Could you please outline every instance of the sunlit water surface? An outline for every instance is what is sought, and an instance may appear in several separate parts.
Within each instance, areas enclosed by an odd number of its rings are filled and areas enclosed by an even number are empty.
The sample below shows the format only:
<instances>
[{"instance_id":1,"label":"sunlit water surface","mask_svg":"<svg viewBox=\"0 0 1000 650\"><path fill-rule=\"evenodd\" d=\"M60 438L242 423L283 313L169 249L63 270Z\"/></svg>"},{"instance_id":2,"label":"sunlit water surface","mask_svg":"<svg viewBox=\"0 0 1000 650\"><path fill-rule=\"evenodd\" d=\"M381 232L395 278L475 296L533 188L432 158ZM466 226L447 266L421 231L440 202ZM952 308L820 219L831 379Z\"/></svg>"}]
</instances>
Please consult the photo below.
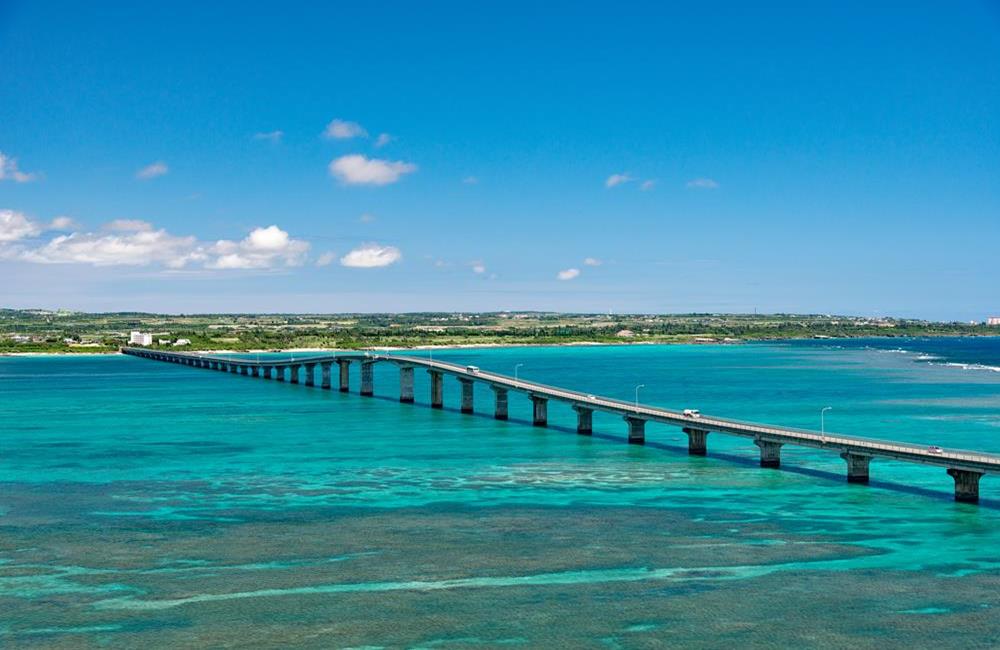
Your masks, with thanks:
<instances>
[{"instance_id":1,"label":"sunlit water surface","mask_svg":"<svg viewBox=\"0 0 1000 650\"><path fill-rule=\"evenodd\" d=\"M550 428L532 428L527 398L511 395L511 421L492 420L492 392L479 386L474 417L457 413L458 384L446 381L446 410L429 409L427 373L417 372L417 405L398 404L398 374L389 366L376 369L376 398L360 398L356 367L348 394L119 356L0 359L0 646L35 647L508 647L928 647L994 647L1000 645L1000 477L984 477L979 507L952 502L952 482L942 469L875 460L869 487L846 484L844 463L837 455L785 446L782 470L762 470L751 441L711 434L707 458L688 457L684 433L663 425L648 425L646 447L625 445L622 419L597 413L593 438L575 435L575 414L565 405L549 404ZM518 363L521 377L631 400L639 383L643 402L745 419L817 429L822 406L831 431L1000 453L1000 376L989 360L1000 359L1000 340L979 338L974 344L940 341L761 344L730 346L628 346L435 351L434 356L510 374Z\"/></svg>"}]
</instances>

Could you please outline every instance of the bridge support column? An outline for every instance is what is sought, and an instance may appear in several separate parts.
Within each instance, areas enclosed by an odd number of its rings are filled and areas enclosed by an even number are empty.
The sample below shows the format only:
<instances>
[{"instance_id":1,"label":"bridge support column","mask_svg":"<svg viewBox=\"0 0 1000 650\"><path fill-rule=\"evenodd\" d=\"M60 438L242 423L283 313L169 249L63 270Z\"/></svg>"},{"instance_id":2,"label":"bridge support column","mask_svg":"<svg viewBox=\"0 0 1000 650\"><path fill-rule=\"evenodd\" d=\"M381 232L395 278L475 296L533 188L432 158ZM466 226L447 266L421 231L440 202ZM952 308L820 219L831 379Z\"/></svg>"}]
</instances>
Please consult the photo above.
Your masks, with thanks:
<instances>
[{"instance_id":1,"label":"bridge support column","mask_svg":"<svg viewBox=\"0 0 1000 650\"><path fill-rule=\"evenodd\" d=\"M402 403L412 403L415 401L414 396L414 370L413 366L404 365L400 367L400 394L399 401Z\"/></svg>"},{"instance_id":2,"label":"bridge support column","mask_svg":"<svg viewBox=\"0 0 1000 650\"><path fill-rule=\"evenodd\" d=\"M955 501L967 503L979 503L979 482L983 473L975 471L950 468L946 471L954 479L955 485Z\"/></svg>"},{"instance_id":3,"label":"bridge support column","mask_svg":"<svg viewBox=\"0 0 1000 650\"><path fill-rule=\"evenodd\" d=\"M686 427L682 429L688 435L688 451L689 455L696 455L705 456L707 453L707 436L710 431Z\"/></svg>"},{"instance_id":4,"label":"bridge support column","mask_svg":"<svg viewBox=\"0 0 1000 650\"><path fill-rule=\"evenodd\" d=\"M442 409L443 407L443 376L441 372L433 370L428 370L431 382L431 408Z\"/></svg>"},{"instance_id":5,"label":"bridge support column","mask_svg":"<svg viewBox=\"0 0 1000 650\"><path fill-rule=\"evenodd\" d=\"M869 481L869 468L871 456L849 452L845 452L840 455L847 462L847 481L850 483L858 483L867 484Z\"/></svg>"},{"instance_id":6,"label":"bridge support column","mask_svg":"<svg viewBox=\"0 0 1000 650\"><path fill-rule=\"evenodd\" d=\"M321 388L327 390L331 389L331 362L325 362L320 364L321 370Z\"/></svg>"},{"instance_id":7,"label":"bridge support column","mask_svg":"<svg viewBox=\"0 0 1000 650\"><path fill-rule=\"evenodd\" d=\"M471 380L463 378L459 378L459 382L461 386L461 413L470 414L474 412L474 382Z\"/></svg>"},{"instance_id":8,"label":"bridge support column","mask_svg":"<svg viewBox=\"0 0 1000 650\"><path fill-rule=\"evenodd\" d=\"M256 378L260 376L260 367L254 365L251 369L251 375Z\"/></svg>"},{"instance_id":9,"label":"bridge support column","mask_svg":"<svg viewBox=\"0 0 1000 650\"><path fill-rule=\"evenodd\" d=\"M625 416L624 418L628 425L628 443L643 445L645 441L645 436L644 432L646 421L645 419L629 416Z\"/></svg>"},{"instance_id":10,"label":"bridge support column","mask_svg":"<svg viewBox=\"0 0 1000 650\"><path fill-rule=\"evenodd\" d=\"M492 386L492 389L495 395L495 419L500 420L508 420L508 389L497 386Z\"/></svg>"},{"instance_id":11,"label":"bridge support column","mask_svg":"<svg viewBox=\"0 0 1000 650\"><path fill-rule=\"evenodd\" d=\"M759 438L756 438L753 443L760 448L760 466L768 468L776 468L780 467L780 450L783 443Z\"/></svg>"},{"instance_id":12,"label":"bridge support column","mask_svg":"<svg viewBox=\"0 0 1000 650\"><path fill-rule=\"evenodd\" d=\"M299 384L299 374L300 364L293 364L289 366L290 383L295 384Z\"/></svg>"},{"instance_id":13,"label":"bridge support column","mask_svg":"<svg viewBox=\"0 0 1000 650\"><path fill-rule=\"evenodd\" d=\"M360 394L363 396L373 396L374 392L373 387L373 370L374 362L366 361L361 362L361 385Z\"/></svg>"},{"instance_id":14,"label":"bridge support column","mask_svg":"<svg viewBox=\"0 0 1000 650\"><path fill-rule=\"evenodd\" d=\"M581 435L592 435L592 422L593 410L579 405L575 405L571 408L577 413L577 433Z\"/></svg>"},{"instance_id":15,"label":"bridge support column","mask_svg":"<svg viewBox=\"0 0 1000 650\"><path fill-rule=\"evenodd\" d=\"M315 386L315 372L314 372L316 364L314 363L308 363L304 364L305 376L305 386Z\"/></svg>"},{"instance_id":16,"label":"bridge support column","mask_svg":"<svg viewBox=\"0 0 1000 650\"><path fill-rule=\"evenodd\" d=\"M286 366L275 366L276 381L283 382L285 381L285 370Z\"/></svg>"},{"instance_id":17,"label":"bridge support column","mask_svg":"<svg viewBox=\"0 0 1000 650\"><path fill-rule=\"evenodd\" d=\"M270 366L262 367L262 374L265 379L273 379L273 374L274 368Z\"/></svg>"},{"instance_id":18,"label":"bridge support column","mask_svg":"<svg viewBox=\"0 0 1000 650\"><path fill-rule=\"evenodd\" d=\"M530 395L533 405L533 417L532 421L534 426L547 427L547 407L548 399L546 398L534 395Z\"/></svg>"},{"instance_id":19,"label":"bridge support column","mask_svg":"<svg viewBox=\"0 0 1000 650\"><path fill-rule=\"evenodd\" d=\"M349 387L350 367L351 363L349 360L338 359L337 362L339 370L339 392L349 392Z\"/></svg>"},{"instance_id":20,"label":"bridge support column","mask_svg":"<svg viewBox=\"0 0 1000 650\"><path fill-rule=\"evenodd\" d=\"M235 364L230 363L229 366L229 372L233 374L237 374L239 372L239 368L240 367Z\"/></svg>"}]
</instances>

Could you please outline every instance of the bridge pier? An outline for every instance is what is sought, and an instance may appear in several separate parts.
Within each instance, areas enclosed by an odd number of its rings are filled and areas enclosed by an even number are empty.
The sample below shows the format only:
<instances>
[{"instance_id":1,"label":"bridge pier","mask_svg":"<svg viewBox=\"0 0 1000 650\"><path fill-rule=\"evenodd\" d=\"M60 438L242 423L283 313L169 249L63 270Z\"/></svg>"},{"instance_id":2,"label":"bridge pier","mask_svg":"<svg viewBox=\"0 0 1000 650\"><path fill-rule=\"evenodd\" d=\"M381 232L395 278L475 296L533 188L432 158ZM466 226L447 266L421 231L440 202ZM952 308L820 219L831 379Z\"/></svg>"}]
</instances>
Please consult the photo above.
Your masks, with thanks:
<instances>
[{"instance_id":1,"label":"bridge pier","mask_svg":"<svg viewBox=\"0 0 1000 650\"><path fill-rule=\"evenodd\" d=\"M273 379L273 374L274 368L271 366L266 366L262 368L263 376L266 379Z\"/></svg>"},{"instance_id":2,"label":"bridge pier","mask_svg":"<svg viewBox=\"0 0 1000 650\"><path fill-rule=\"evenodd\" d=\"M239 368L236 364L230 363L229 366L229 372L232 374L236 374L239 372Z\"/></svg>"},{"instance_id":3,"label":"bridge pier","mask_svg":"<svg viewBox=\"0 0 1000 650\"><path fill-rule=\"evenodd\" d=\"M979 503L979 482L984 473L980 472L954 468L950 468L946 471L954 479L955 487L955 502L974 503Z\"/></svg>"},{"instance_id":4,"label":"bridge pier","mask_svg":"<svg viewBox=\"0 0 1000 650\"><path fill-rule=\"evenodd\" d=\"M871 457L867 455L849 452L845 452L840 455L847 462L847 481L850 483L856 483L867 484L869 481L869 468Z\"/></svg>"},{"instance_id":5,"label":"bridge pier","mask_svg":"<svg viewBox=\"0 0 1000 650\"><path fill-rule=\"evenodd\" d=\"M275 376L276 381L283 382L285 381L285 370L286 366L275 366L276 378Z\"/></svg>"},{"instance_id":6,"label":"bridge pier","mask_svg":"<svg viewBox=\"0 0 1000 650\"><path fill-rule=\"evenodd\" d=\"M575 405L571 407L577 414L577 433L581 435L591 435L593 430L592 423L593 410L579 405Z\"/></svg>"},{"instance_id":7,"label":"bridge pier","mask_svg":"<svg viewBox=\"0 0 1000 650\"><path fill-rule=\"evenodd\" d=\"M300 374L301 364L293 364L289 366L290 376L290 383L295 384L300 384Z\"/></svg>"},{"instance_id":8,"label":"bridge pier","mask_svg":"<svg viewBox=\"0 0 1000 650\"><path fill-rule=\"evenodd\" d=\"M251 368L251 375L256 378L260 376L260 367L258 366L254 366L252 367Z\"/></svg>"},{"instance_id":9,"label":"bridge pier","mask_svg":"<svg viewBox=\"0 0 1000 650\"><path fill-rule=\"evenodd\" d=\"M628 425L628 443L643 445L645 442L645 436L644 432L646 421L647 420L627 415L624 418Z\"/></svg>"},{"instance_id":10,"label":"bridge pier","mask_svg":"<svg viewBox=\"0 0 1000 650\"><path fill-rule=\"evenodd\" d=\"M682 430L688 435L688 451L689 455L698 455L703 456L707 455L707 436L710 431L686 427Z\"/></svg>"},{"instance_id":11,"label":"bridge pier","mask_svg":"<svg viewBox=\"0 0 1000 650\"><path fill-rule=\"evenodd\" d=\"M414 394L414 367L409 365L403 365L399 367L400 373L400 396L399 401L402 403L412 403L415 401Z\"/></svg>"},{"instance_id":12,"label":"bridge pier","mask_svg":"<svg viewBox=\"0 0 1000 650\"><path fill-rule=\"evenodd\" d=\"M327 390L331 389L331 362L324 362L320 364L321 368L321 388Z\"/></svg>"},{"instance_id":13,"label":"bridge pier","mask_svg":"<svg viewBox=\"0 0 1000 650\"><path fill-rule=\"evenodd\" d=\"M442 409L443 407L443 375L440 371L432 370L428 370L431 382L431 408Z\"/></svg>"},{"instance_id":14,"label":"bridge pier","mask_svg":"<svg viewBox=\"0 0 1000 650\"><path fill-rule=\"evenodd\" d=\"M339 370L339 392L348 392L349 390L350 367L351 363L349 360L338 359L337 362Z\"/></svg>"},{"instance_id":15,"label":"bridge pier","mask_svg":"<svg viewBox=\"0 0 1000 650\"><path fill-rule=\"evenodd\" d=\"M459 377L458 379L461 387L461 405L460 409L462 413L469 414L474 413L474 382L471 380Z\"/></svg>"},{"instance_id":16,"label":"bridge pier","mask_svg":"<svg viewBox=\"0 0 1000 650\"><path fill-rule=\"evenodd\" d=\"M533 426L543 427L547 427L547 407L548 399L537 395L529 395L533 405L533 419L532 417Z\"/></svg>"},{"instance_id":17,"label":"bridge pier","mask_svg":"<svg viewBox=\"0 0 1000 650\"><path fill-rule=\"evenodd\" d=\"M373 370L374 362L368 361L363 361L361 364L361 385L360 394L363 396L373 396L374 392L373 387Z\"/></svg>"},{"instance_id":18,"label":"bridge pier","mask_svg":"<svg viewBox=\"0 0 1000 650\"><path fill-rule=\"evenodd\" d=\"M316 363L304 363L305 381L305 385L311 387L315 386L315 369Z\"/></svg>"},{"instance_id":19,"label":"bridge pier","mask_svg":"<svg viewBox=\"0 0 1000 650\"><path fill-rule=\"evenodd\" d=\"M497 386L492 386L495 396L495 419L500 420L508 420L508 389Z\"/></svg>"},{"instance_id":20,"label":"bridge pier","mask_svg":"<svg viewBox=\"0 0 1000 650\"><path fill-rule=\"evenodd\" d=\"M780 468L780 450L783 443L756 437L753 443L760 448L760 466L767 468Z\"/></svg>"}]
</instances>

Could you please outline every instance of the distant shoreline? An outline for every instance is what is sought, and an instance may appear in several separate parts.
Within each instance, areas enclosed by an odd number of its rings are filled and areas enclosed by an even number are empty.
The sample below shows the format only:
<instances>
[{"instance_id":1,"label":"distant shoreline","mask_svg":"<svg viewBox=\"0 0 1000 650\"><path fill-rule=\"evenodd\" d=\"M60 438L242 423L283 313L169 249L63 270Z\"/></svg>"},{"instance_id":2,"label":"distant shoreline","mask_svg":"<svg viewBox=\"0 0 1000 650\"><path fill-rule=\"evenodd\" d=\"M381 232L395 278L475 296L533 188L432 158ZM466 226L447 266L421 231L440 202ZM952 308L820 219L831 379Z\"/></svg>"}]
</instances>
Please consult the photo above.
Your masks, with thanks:
<instances>
[{"instance_id":1,"label":"distant shoreline","mask_svg":"<svg viewBox=\"0 0 1000 650\"><path fill-rule=\"evenodd\" d=\"M875 339L912 338L978 338L989 335L940 334L936 335L927 334L916 336L869 335L854 337L846 336L758 338L751 337L738 339L667 341L632 341L626 340L611 342L579 341L560 343L493 343L429 344L413 346L371 346L364 348L301 348L234 350L230 349L195 350L176 350L180 352L188 352L206 354L244 354L360 352L367 350L403 351L410 350L489 349L524 347L602 347L656 345L736 345L750 343L814 340L819 341L834 341L870 338ZM0 352L0 357L103 357L121 354L118 350L103 352Z\"/></svg>"}]
</instances>

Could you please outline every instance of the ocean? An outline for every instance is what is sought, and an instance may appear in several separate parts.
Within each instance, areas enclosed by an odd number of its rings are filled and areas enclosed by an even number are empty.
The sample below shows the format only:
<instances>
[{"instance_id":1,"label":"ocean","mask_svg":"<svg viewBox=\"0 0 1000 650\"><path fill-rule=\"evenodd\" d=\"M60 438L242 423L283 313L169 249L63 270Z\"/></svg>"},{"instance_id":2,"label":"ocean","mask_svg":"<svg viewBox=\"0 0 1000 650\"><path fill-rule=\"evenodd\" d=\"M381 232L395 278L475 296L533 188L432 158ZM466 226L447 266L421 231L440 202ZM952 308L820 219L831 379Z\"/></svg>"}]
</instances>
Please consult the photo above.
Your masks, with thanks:
<instances>
[{"instance_id":1,"label":"ocean","mask_svg":"<svg viewBox=\"0 0 1000 650\"><path fill-rule=\"evenodd\" d=\"M475 416L458 413L458 382L446 381L444 411L429 409L429 380L418 370L415 405L399 404L397 371L378 366L373 399L358 396L358 369L352 369L352 393L342 393L114 355L110 356L0 358L0 647L254 647L433 648L564 647L582 648L723 647L1000 647L1000 476L983 477L979 506L954 503L952 479L940 468L874 460L870 486L846 484L844 463L836 454L785 446L780 471L759 468L757 448L749 441L711 433L708 457L689 457L681 430L650 423L645 446L626 445L622 419L595 413L593 437L575 435L575 414L566 406L550 403L548 429L531 427L528 398L511 394L509 422L492 419L492 392L478 387ZM639 384L642 402L735 418L818 429L823 406L827 431L1000 453L1000 337L979 338L826 340L724 345L559 347L435 350L433 356L512 375L518 363L520 377L631 401Z\"/></svg>"}]
</instances>

